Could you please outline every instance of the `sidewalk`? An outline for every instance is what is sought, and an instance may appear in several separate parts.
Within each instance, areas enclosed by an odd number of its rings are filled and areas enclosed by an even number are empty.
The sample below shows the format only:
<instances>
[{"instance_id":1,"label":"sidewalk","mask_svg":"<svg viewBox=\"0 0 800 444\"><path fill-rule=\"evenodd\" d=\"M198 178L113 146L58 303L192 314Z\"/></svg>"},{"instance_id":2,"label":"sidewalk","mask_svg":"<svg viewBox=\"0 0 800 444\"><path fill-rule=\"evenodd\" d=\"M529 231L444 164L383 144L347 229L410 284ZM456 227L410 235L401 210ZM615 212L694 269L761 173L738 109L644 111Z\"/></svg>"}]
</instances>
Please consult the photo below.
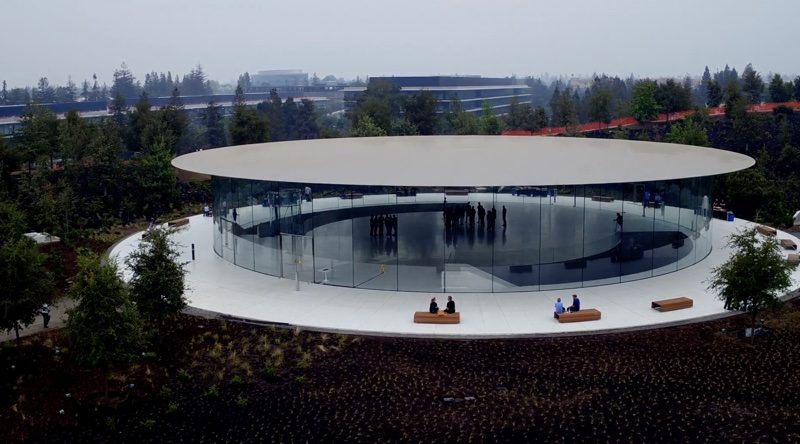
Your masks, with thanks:
<instances>
[{"instance_id":1,"label":"sidewalk","mask_svg":"<svg viewBox=\"0 0 800 444\"><path fill-rule=\"evenodd\" d=\"M50 312L51 318L49 324L49 328L45 329L43 325L43 318L39 314L32 324L25 328L20 329L20 338L27 336L33 335L45 330L55 329L64 327L66 323L66 310L73 307L76 303L71 299L67 298L63 298L50 306ZM15 340L15 333L13 330L10 332L0 332L0 342Z\"/></svg>"}]
</instances>

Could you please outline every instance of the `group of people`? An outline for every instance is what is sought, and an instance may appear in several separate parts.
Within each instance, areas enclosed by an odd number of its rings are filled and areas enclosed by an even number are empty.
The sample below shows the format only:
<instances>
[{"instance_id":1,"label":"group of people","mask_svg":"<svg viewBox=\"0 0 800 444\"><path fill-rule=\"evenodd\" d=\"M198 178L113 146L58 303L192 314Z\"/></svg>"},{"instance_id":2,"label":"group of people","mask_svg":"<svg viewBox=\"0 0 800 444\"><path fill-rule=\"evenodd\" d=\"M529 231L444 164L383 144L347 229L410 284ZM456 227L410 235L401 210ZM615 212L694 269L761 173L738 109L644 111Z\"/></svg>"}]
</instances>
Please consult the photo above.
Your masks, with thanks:
<instances>
[{"instance_id":1,"label":"group of people","mask_svg":"<svg viewBox=\"0 0 800 444\"><path fill-rule=\"evenodd\" d=\"M455 313L456 309L455 308L455 303L452 298L452 296L448 296L448 301L445 308L442 312L449 314ZM438 305L436 301L436 297L432 297L430 304L429 311L431 314L435 314L439 312Z\"/></svg>"},{"instance_id":2,"label":"group of people","mask_svg":"<svg viewBox=\"0 0 800 444\"><path fill-rule=\"evenodd\" d=\"M370 236L383 236L385 228L386 237L397 236L397 227L398 219L396 215L371 215L369 220L370 226Z\"/></svg>"},{"instance_id":3,"label":"group of people","mask_svg":"<svg viewBox=\"0 0 800 444\"><path fill-rule=\"evenodd\" d=\"M467 202L466 204L460 205L447 206L444 211L445 228L451 229L461 225L475 226L476 217L477 215L478 223L482 228L485 224L489 232L494 230L497 217L497 209L493 207L487 211L480 202L476 207ZM504 205L502 208L502 226L506 227L507 221L507 210Z\"/></svg>"},{"instance_id":4,"label":"group of people","mask_svg":"<svg viewBox=\"0 0 800 444\"><path fill-rule=\"evenodd\" d=\"M560 297L556 301L554 305L554 313L558 314L568 312L576 312L580 311L580 300L576 294L572 294L572 305L565 307ZM455 313L455 303L453 300L452 296L448 296L448 301L443 312L450 314ZM435 314L439 312L439 308L435 296L430 301L429 311L431 314Z\"/></svg>"},{"instance_id":5,"label":"group of people","mask_svg":"<svg viewBox=\"0 0 800 444\"><path fill-rule=\"evenodd\" d=\"M558 314L566 312L576 312L580 310L580 300L576 294L572 294L572 306L565 307L561 300L561 298L557 298L554 307L554 313Z\"/></svg>"}]
</instances>

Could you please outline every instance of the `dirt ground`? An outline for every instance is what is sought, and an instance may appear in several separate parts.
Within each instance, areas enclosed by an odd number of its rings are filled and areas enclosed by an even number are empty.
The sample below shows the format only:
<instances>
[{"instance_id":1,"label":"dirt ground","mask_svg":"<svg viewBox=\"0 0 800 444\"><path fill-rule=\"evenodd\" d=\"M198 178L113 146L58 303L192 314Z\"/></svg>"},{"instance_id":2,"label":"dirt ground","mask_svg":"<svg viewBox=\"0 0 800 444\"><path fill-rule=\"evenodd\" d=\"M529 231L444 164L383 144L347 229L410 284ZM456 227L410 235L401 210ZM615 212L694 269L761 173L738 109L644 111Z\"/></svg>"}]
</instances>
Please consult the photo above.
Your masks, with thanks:
<instances>
[{"instance_id":1,"label":"dirt ground","mask_svg":"<svg viewBox=\"0 0 800 444\"><path fill-rule=\"evenodd\" d=\"M742 318L649 331L567 338L510 340L434 340L343 336L226 322L183 315L150 334L150 344L130 367L110 371L110 395L105 396L102 370L86 370L73 363L64 331L51 331L26 338L22 349L7 341L0 350L0 442L423 442L690 442L800 442L800 312L793 301L781 310L765 315L768 332L752 341L741 336Z\"/></svg>"}]
</instances>

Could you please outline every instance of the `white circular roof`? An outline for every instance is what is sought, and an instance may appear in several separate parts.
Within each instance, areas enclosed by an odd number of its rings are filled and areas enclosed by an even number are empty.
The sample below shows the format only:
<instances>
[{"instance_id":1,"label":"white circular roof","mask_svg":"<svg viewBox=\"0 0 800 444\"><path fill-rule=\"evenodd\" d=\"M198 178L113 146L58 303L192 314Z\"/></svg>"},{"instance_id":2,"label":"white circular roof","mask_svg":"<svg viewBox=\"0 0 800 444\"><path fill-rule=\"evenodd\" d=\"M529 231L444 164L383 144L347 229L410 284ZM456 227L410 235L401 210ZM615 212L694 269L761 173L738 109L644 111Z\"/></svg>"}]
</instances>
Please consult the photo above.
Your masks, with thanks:
<instances>
[{"instance_id":1,"label":"white circular roof","mask_svg":"<svg viewBox=\"0 0 800 444\"><path fill-rule=\"evenodd\" d=\"M217 176L247 179L319 184L408 186L449 186L456 187L481 186L566 185L635 182L718 175L745 169L755 164L753 159L744 155L722 150L683 145L620 140L556 137L471 136L405 136L393 137L321 139L244 145L200 151L175 158L171 163L179 169Z\"/></svg>"}]
</instances>

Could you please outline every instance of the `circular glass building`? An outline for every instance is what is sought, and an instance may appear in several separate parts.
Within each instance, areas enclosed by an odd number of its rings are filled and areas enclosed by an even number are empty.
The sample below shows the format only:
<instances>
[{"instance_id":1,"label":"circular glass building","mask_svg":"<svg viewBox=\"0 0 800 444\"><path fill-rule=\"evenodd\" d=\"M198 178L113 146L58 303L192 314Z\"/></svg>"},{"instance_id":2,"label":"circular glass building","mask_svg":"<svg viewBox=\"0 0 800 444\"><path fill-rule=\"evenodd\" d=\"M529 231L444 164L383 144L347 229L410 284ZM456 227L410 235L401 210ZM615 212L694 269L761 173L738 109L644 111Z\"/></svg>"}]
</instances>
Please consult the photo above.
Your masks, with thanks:
<instances>
[{"instance_id":1,"label":"circular glass building","mask_svg":"<svg viewBox=\"0 0 800 444\"><path fill-rule=\"evenodd\" d=\"M369 289L436 292L515 292L612 284L655 276L683 269L705 258L711 252L710 223L714 211L711 176L748 168L755 163L751 158L726 151L681 145L594 139L469 136L428 136L314 140L237 146L193 153L174 159L176 168L212 175L215 252L225 260L256 272L316 283Z\"/></svg>"}]
</instances>

